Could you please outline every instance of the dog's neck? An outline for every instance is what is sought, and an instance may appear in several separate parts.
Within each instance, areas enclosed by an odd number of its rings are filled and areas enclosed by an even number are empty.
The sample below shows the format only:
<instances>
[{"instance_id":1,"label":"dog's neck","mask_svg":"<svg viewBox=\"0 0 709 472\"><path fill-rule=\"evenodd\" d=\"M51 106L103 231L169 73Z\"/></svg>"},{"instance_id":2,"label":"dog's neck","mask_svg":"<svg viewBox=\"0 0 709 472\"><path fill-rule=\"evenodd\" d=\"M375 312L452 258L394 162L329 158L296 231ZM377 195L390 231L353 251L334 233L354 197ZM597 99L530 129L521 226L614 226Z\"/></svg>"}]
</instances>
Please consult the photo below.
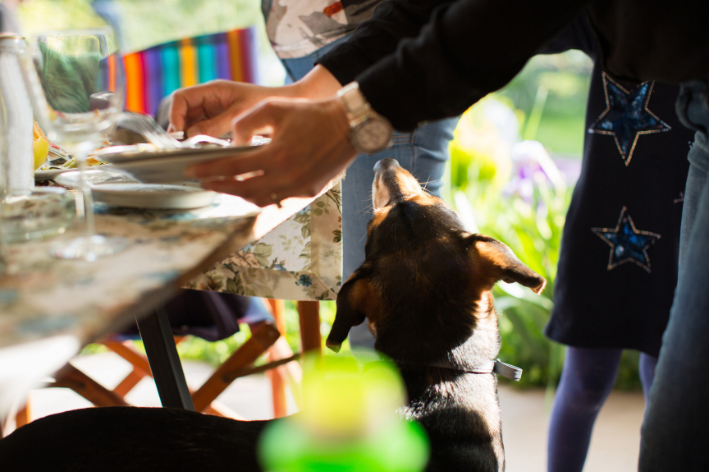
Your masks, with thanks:
<instances>
[{"instance_id":1,"label":"dog's neck","mask_svg":"<svg viewBox=\"0 0 709 472\"><path fill-rule=\"evenodd\" d=\"M395 354L386 352L385 346L389 343L384 343L381 350L392 357L395 362L402 368L410 368L417 365L422 366L438 367L470 372L479 370L489 365L490 361L496 359L500 348L500 344L497 315L494 309L492 294L487 290L475 304L472 316L475 320L475 326L469 337L456 346L449 349L437 358L429 358L424 361L420 360L401 358ZM420 340L412 339L410 341L414 343ZM380 347L378 342L375 347Z\"/></svg>"},{"instance_id":2,"label":"dog's neck","mask_svg":"<svg viewBox=\"0 0 709 472\"><path fill-rule=\"evenodd\" d=\"M445 360L452 366L464 371L473 371L495 359L499 353L500 345L498 322L497 315L494 309L492 295L486 291L477 305L476 316L476 326L471 336L462 344L448 352Z\"/></svg>"},{"instance_id":3,"label":"dog's neck","mask_svg":"<svg viewBox=\"0 0 709 472\"><path fill-rule=\"evenodd\" d=\"M504 471L504 451L502 446L500 412L497 396L497 380L494 373L476 374L466 372L496 357L500 346L497 318L492 305L492 296L487 293L479 303L480 310L476 312L477 324L472 334L466 341L449 352L446 361L457 368L450 368L423 364L415 365L399 363L409 397L409 403L399 411L404 418L420 422L426 430L436 452L435 462L445 464L445 468L434 470L468 471L472 462L478 464L477 459L467 463L470 457L485 458L486 465L480 469ZM451 436L450 431L457 432Z\"/></svg>"}]
</instances>

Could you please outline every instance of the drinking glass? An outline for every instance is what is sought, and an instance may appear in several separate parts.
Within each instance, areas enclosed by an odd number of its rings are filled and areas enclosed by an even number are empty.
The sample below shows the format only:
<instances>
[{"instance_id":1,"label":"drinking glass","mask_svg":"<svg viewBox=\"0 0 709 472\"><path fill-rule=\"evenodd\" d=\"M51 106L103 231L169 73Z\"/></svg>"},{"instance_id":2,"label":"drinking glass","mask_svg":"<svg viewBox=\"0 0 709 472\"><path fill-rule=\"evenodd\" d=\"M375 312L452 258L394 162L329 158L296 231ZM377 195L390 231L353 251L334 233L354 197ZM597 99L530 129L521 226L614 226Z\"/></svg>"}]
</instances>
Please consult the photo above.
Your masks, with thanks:
<instances>
[{"instance_id":1,"label":"drinking glass","mask_svg":"<svg viewBox=\"0 0 709 472\"><path fill-rule=\"evenodd\" d=\"M7 127L4 102L0 94L0 276L4 274L7 266L4 237L3 215L4 211L3 204L5 200L8 176L8 158L6 150L6 133Z\"/></svg>"},{"instance_id":2,"label":"drinking glass","mask_svg":"<svg viewBox=\"0 0 709 472\"><path fill-rule=\"evenodd\" d=\"M30 88L35 116L50 141L59 143L76 158L80 174L80 197L77 202L77 220L83 236L53 247L53 253L59 258L92 260L122 251L128 244L128 239L121 237L109 237L95 234L92 192L85 178L86 159L89 153L112 131L123 108L125 93L125 83L123 67L116 36L109 27L90 30L71 30L40 33L31 39L32 56L38 79Z\"/></svg>"}]
</instances>

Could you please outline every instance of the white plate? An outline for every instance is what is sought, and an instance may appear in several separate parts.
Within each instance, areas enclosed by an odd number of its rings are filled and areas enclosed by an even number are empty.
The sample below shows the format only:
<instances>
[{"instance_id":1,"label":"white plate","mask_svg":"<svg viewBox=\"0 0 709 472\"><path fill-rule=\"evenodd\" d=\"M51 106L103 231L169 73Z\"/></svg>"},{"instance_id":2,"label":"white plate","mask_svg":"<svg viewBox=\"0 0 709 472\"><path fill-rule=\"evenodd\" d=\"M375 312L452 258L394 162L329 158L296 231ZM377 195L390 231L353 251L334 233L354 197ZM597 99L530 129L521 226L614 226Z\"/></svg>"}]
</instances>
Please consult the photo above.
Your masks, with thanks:
<instances>
[{"instance_id":1,"label":"white plate","mask_svg":"<svg viewBox=\"0 0 709 472\"><path fill-rule=\"evenodd\" d=\"M95 200L109 204L125 207L157 209L191 209L209 206L219 198L219 193L203 190L194 183L186 182L180 182L168 184L147 184L139 182L127 175L120 172L92 169L87 171L86 176ZM56 182L63 186L78 187L79 171L64 173L56 178Z\"/></svg>"},{"instance_id":2,"label":"white plate","mask_svg":"<svg viewBox=\"0 0 709 472\"><path fill-rule=\"evenodd\" d=\"M52 169L48 170L35 170L34 175L35 181L42 181L51 180L58 175L65 172L71 171L76 169Z\"/></svg>"},{"instance_id":3,"label":"white plate","mask_svg":"<svg viewBox=\"0 0 709 472\"><path fill-rule=\"evenodd\" d=\"M135 183L115 183L111 184L102 184L91 187L95 199L109 204L126 207L157 209L191 209L209 206L219 197L218 193L207 191L190 184L157 184Z\"/></svg>"},{"instance_id":4,"label":"white plate","mask_svg":"<svg viewBox=\"0 0 709 472\"><path fill-rule=\"evenodd\" d=\"M68 172L77 171L77 168L67 168L65 169L35 170L34 175L35 181L39 181L54 180L54 178L63 173ZM100 166L92 166L88 168L89 170L98 168L97 167L110 169L112 166L109 164L104 164Z\"/></svg>"},{"instance_id":5,"label":"white plate","mask_svg":"<svg viewBox=\"0 0 709 472\"><path fill-rule=\"evenodd\" d=\"M97 185L108 183L140 183L130 175L114 170L116 169L94 168L86 170L85 175L87 182L92 188ZM80 171L73 169L69 172L65 172L55 178L55 182L66 187L75 188L79 188L79 183Z\"/></svg>"},{"instance_id":6,"label":"white plate","mask_svg":"<svg viewBox=\"0 0 709 472\"><path fill-rule=\"evenodd\" d=\"M112 163L114 167L128 173L140 181L148 183L166 183L184 180L184 172L187 167L198 163L235 156L253 151L256 146L225 147L209 147L194 149L185 149L163 150L151 152L137 150L135 146L118 146L113 148L107 148L100 153L101 160Z\"/></svg>"}]
</instances>

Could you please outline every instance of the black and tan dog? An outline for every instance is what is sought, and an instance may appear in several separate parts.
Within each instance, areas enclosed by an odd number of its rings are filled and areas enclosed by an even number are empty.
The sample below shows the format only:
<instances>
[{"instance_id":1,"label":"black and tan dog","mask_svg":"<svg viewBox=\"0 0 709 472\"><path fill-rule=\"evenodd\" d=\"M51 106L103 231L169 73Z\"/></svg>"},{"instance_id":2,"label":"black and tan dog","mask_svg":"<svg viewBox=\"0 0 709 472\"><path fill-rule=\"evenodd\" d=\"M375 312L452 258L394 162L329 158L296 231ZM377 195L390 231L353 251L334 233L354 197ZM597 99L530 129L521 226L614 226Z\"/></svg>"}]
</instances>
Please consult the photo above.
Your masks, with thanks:
<instances>
[{"instance_id":1,"label":"black and tan dog","mask_svg":"<svg viewBox=\"0 0 709 472\"><path fill-rule=\"evenodd\" d=\"M365 262L342 287L337 302L337 315L326 345L337 351L352 327L366 321L376 337L375 347L396 361L400 368L410 399L401 412L405 417L419 421L429 434L432 453L427 472L504 471L504 458L496 379L491 366L500 348L497 318L490 289L499 280L521 283L539 294L546 281L522 264L506 246L491 238L466 232L456 214L438 199L425 193L415 179L393 159L385 159L376 165L373 189L374 216L368 231ZM239 471L258 471L254 448L265 422L242 422L177 410L134 408L101 408L64 413L36 421L0 441L0 463L5 471L68 470L182 470L215 468Z\"/></svg>"},{"instance_id":2,"label":"black and tan dog","mask_svg":"<svg viewBox=\"0 0 709 472\"><path fill-rule=\"evenodd\" d=\"M498 321L490 291L497 281L517 282L540 294L546 281L521 263L507 246L489 237L467 233L457 215L439 199L424 192L414 178L393 159L385 159L376 164L373 188L374 217L369 226L365 261L341 289L337 301L337 315L326 344L337 350L351 327L366 321L376 338L375 348L392 358L400 367L409 397L409 405L402 410L404 415L421 423L430 436L432 456L427 471L500 471L504 469L504 457L495 374L489 373L500 348Z\"/></svg>"}]
</instances>

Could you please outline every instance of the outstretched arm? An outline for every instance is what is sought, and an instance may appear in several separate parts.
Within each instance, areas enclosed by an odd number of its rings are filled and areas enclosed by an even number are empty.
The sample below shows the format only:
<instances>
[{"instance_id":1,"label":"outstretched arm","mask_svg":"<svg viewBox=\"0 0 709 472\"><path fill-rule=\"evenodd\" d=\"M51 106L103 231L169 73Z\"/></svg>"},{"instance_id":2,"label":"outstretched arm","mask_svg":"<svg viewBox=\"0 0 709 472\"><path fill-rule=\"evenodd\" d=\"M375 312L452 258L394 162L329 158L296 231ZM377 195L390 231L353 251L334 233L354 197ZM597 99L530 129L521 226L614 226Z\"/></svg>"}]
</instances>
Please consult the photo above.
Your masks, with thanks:
<instances>
[{"instance_id":1,"label":"outstretched arm","mask_svg":"<svg viewBox=\"0 0 709 472\"><path fill-rule=\"evenodd\" d=\"M381 31L389 23L415 15L418 2L401 0L380 4L369 22L362 25L348 43L322 57L319 63L326 68L343 84L355 80L359 82L360 88L375 110L392 121L394 127L400 130L411 130L422 122L458 115L485 95L502 87L518 73L530 58L538 52L581 12L588 0L547 0L541 1L519 0L460 0L440 5L416 37L403 39L398 45L395 52L380 59L361 73L361 67L349 65L353 58L367 57L374 42L387 35Z\"/></svg>"},{"instance_id":2,"label":"outstretched arm","mask_svg":"<svg viewBox=\"0 0 709 472\"><path fill-rule=\"evenodd\" d=\"M393 54L386 55L362 72L362 68L369 60L376 60L377 52L354 67L347 64L349 60L357 61L370 52L366 44L386 35L386 23L408 13L415 0L388 0L393 4L376 10L370 25L364 24L349 42L325 56L320 63L330 75L318 69L330 87L357 79L364 95L375 110L387 118L400 130L414 129L420 122L457 115L488 93L504 85L522 68L528 59L539 51L580 12L586 0L546 0L542 1L508 0L460 0L440 6L416 37L402 40ZM235 142L244 143L255 132L266 127L272 131L273 142L245 156L207 163L190 169L190 177L202 178L204 187L241 196L262 206L292 196L313 196L354 159L356 153L348 141L348 126L343 105L337 98L331 97L315 101L268 98L233 121ZM332 89L312 87L327 97ZM238 176L255 173L259 176L244 179ZM381 43L391 45L393 36Z\"/></svg>"},{"instance_id":3,"label":"outstretched arm","mask_svg":"<svg viewBox=\"0 0 709 472\"><path fill-rule=\"evenodd\" d=\"M170 112L170 131L186 131L187 137L202 134L218 137L231 130L234 118L266 98L299 98L318 99L334 95L341 85L329 71L321 66L316 66L312 71L297 83L279 87L265 87L246 83L218 80L179 90L174 94Z\"/></svg>"}]
</instances>

